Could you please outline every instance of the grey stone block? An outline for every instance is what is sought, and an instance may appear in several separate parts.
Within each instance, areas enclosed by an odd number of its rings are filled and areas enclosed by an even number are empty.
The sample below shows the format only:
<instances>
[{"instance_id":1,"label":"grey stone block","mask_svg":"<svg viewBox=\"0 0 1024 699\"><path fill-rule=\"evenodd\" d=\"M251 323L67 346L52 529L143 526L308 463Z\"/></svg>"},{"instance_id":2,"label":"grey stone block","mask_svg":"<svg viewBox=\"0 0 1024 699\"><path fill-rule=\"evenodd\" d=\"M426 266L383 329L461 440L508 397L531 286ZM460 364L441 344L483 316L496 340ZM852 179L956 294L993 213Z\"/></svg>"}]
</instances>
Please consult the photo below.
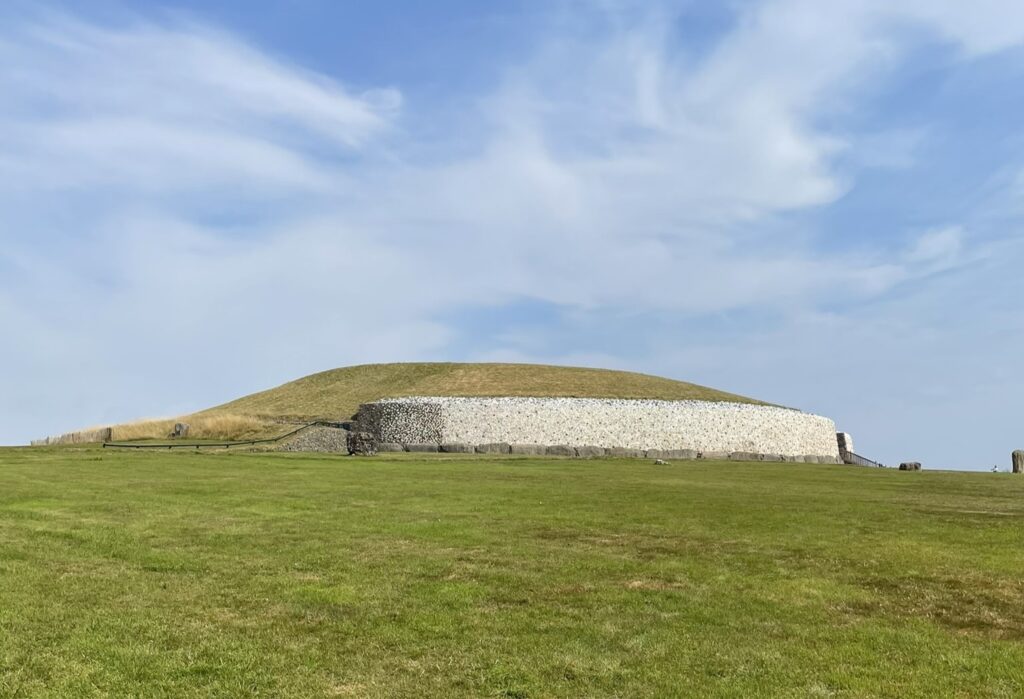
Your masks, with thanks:
<instances>
[{"instance_id":1,"label":"grey stone block","mask_svg":"<svg viewBox=\"0 0 1024 699\"><path fill-rule=\"evenodd\" d=\"M664 451L665 456L670 459L681 460L694 460L700 457L696 450L688 449L671 449ZM723 459L728 457L727 456L722 456Z\"/></svg>"},{"instance_id":2,"label":"grey stone block","mask_svg":"<svg viewBox=\"0 0 1024 699\"><path fill-rule=\"evenodd\" d=\"M729 452L719 451L707 451L699 453L699 458L705 460L728 460L729 456Z\"/></svg>"},{"instance_id":3,"label":"grey stone block","mask_svg":"<svg viewBox=\"0 0 1024 699\"><path fill-rule=\"evenodd\" d=\"M418 444L409 444L405 445L406 450L410 452L431 453L435 453L439 451L439 444L421 443Z\"/></svg>"},{"instance_id":4,"label":"grey stone block","mask_svg":"<svg viewBox=\"0 0 1024 699\"><path fill-rule=\"evenodd\" d=\"M392 453L399 452L404 452L405 450L404 446L400 444L396 443L381 443L378 447L378 452L388 452Z\"/></svg>"},{"instance_id":5,"label":"grey stone block","mask_svg":"<svg viewBox=\"0 0 1024 699\"><path fill-rule=\"evenodd\" d=\"M852 436L847 433L839 432L837 434L837 444L840 451L855 452L852 437Z\"/></svg>"},{"instance_id":6,"label":"grey stone block","mask_svg":"<svg viewBox=\"0 0 1024 699\"><path fill-rule=\"evenodd\" d=\"M497 443L492 443L477 445L475 448L476 453L489 454L507 454L511 452L510 446L508 443L501 442Z\"/></svg>"},{"instance_id":7,"label":"grey stone block","mask_svg":"<svg viewBox=\"0 0 1024 699\"><path fill-rule=\"evenodd\" d=\"M609 457L621 458L644 458L646 454L645 450L619 447L613 447L606 450Z\"/></svg>"},{"instance_id":8,"label":"grey stone block","mask_svg":"<svg viewBox=\"0 0 1024 699\"><path fill-rule=\"evenodd\" d=\"M1012 472L1017 474L1024 473L1024 450L1016 450L1011 454L1012 466Z\"/></svg>"},{"instance_id":9,"label":"grey stone block","mask_svg":"<svg viewBox=\"0 0 1024 699\"><path fill-rule=\"evenodd\" d=\"M680 460L692 460L700 458L700 453L695 450L687 449L654 449L646 451L647 458L656 458ZM720 458L727 458L727 455Z\"/></svg>"},{"instance_id":10,"label":"grey stone block","mask_svg":"<svg viewBox=\"0 0 1024 699\"><path fill-rule=\"evenodd\" d=\"M760 455L753 452L731 452L729 455L729 460L738 461L760 461Z\"/></svg>"},{"instance_id":11,"label":"grey stone block","mask_svg":"<svg viewBox=\"0 0 1024 699\"><path fill-rule=\"evenodd\" d=\"M568 456L572 457L576 456L575 448L565 445L555 445L549 446L545 449L545 455L550 456Z\"/></svg>"},{"instance_id":12,"label":"grey stone block","mask_svg":"<svg viewBox=\"0 0 1024 699\"><path fill-rule=\"evenodd\" d=\"M768 462L783 462L783 456L778 454L761 454L761 461Z\"/></svg>"},{"instance_id":13,"label":"grey stone block","mask_svg":"<svg viewBox=\"0 0 1024 699\"><path fill-rule=\"evenodd\" d=\"M546 447L542 445L530 444L511 444L508 453L520 455L541 456L546 455Z\"/></svg>"},{"instance_id":14,"label":"grey stone block","mask_svg":"<svg viewBox=\"0 0 1024 699\"><path fill-rule=\"evenodd\" d=\"M440 445L440 451L444 453L474 453L475 450L473 445L461 443L445 443Z\"/></svg>"},{"instance_id":15,"label":"grey stone block","mask_svg":"<svg viewBox=\"0 0 1024 699\"><path fill-rule=\"evenodd\" d=\"M607 451L604 447L590 446L581 446L575 448L576 456L580 458L597 458L606 456Z\"/></svg>"},{"instance_id":16,"label":"grey stone block","mask_svg":"<svg viewBox=\"0 0 1024 699\"><path fill-rule=\"evenodd\" d=\"M899 465L899 470L906 471L919 471L923 468L920 462L904 462Z\"/></svg>"},{"instance_id":17,"label":"grey stone block","mask_svg":"<svg viewBox=\"0 0 1024 699\"><path fill-rule=\"evenodd\" d=\"M349 454L359 456L371 456L377 453L378 445L373 435L367 432L349 432L345 435L347 450Z\"/></svg>"}]
</instances>

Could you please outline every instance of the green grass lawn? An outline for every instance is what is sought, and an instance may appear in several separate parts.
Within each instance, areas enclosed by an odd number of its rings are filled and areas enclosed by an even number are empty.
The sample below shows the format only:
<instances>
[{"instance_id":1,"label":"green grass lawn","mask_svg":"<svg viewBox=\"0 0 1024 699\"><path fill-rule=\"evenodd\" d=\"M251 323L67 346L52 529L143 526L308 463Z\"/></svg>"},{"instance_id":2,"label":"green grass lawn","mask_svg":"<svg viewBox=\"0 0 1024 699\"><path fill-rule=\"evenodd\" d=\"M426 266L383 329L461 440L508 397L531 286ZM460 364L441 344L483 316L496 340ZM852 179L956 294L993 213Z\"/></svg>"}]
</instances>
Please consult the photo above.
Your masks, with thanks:
<instances>
[{"instance_id":1,"label":"green grass lawn","mask_svg":"<svg viewBox=\"0 0 1024 699\"><path fill-rule=\"evenodd\" d=\"M1014 697L1024 695L1024 479L1004 474L911 473L834 466L684 462L661 467L642 460L568 460L387 456L365 459L308 455L114 452L95 449L0 450L0 696L277 697L560 697L784 696L799 697Z\"/></svg>"}]
</instances>

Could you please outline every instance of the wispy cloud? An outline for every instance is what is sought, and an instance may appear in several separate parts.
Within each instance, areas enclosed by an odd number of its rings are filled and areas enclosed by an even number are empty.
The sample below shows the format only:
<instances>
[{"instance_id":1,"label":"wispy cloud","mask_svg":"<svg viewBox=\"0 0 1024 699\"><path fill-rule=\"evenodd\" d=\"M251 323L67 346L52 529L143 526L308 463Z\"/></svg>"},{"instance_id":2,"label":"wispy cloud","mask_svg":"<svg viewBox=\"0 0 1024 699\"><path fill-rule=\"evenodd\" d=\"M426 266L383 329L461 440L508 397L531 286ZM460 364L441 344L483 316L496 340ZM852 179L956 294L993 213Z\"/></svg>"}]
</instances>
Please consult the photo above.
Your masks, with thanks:
<instances>
[{"instance_id":1,"label":"wispy cloud","mask_svg":"<svg viewBox=\"0 0 1024 699\"><path fill-rule=\"evenodd\" d=\"M0 439L142 414L188 410L310 371L349 362L457 356L579 358L709 380L722 380L727 362L791 367L783 339L810 347L822 337L854 337L870 343L894 327L921 328L922 301L899 301L909 288L989 259L973 238L971 220L931 221L906 229L870 232L852 244L813 219L857 186L863 168L912 170L927 123L857 132L847 121L919 43L937 43L950 63L972 61L1022 44L1024 19L1002 3L892 3L779 1L739 5L733 28L697 55L674 33L674 5L641 10L632 5L589 12L586 32L561 15L533 58L505 69L505 78L448 123L412 129L423 114L393 86L355 91L340 77L313 73L225 31L195 22L138 21L113 28L56 14L0 29L0 211L0 322L20 330L0 350L5 412L13 416ZM666 345L632 350L552 345L558 330L534 324L529 343L513 328L483 346L461 340L474 330L452 319L465 308L503 309L526 301L580 314L580 326L657 319ZM792 389L751 376L725 386L830 412L841 409L809 400L814 382L789 374ZM723 333L715 322L730 313L750 319L748 331ZM830 367L831 350L792 353L808 366Z\"/></svg>"}]
</instances>

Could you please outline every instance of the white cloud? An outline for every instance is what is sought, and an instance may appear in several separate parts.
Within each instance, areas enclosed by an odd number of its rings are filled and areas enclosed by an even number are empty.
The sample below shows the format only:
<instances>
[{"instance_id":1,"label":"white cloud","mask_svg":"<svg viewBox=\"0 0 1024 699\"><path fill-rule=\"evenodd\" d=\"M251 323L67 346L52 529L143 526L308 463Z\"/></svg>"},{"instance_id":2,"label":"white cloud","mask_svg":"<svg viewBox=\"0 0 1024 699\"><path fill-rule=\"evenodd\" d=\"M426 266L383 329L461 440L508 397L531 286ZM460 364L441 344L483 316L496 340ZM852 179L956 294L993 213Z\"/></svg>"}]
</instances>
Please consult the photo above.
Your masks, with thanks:
<instances>
[{"instance_id":1,"label":"white cloud","mask_svg":"<svg viewBox=\"0 0 1024 699\"><path fill-rule=\"evenodd\" d=\"M0 205L0 237L16 273L0 281L0 323L26 329L0 350L5 412L25 417L1 429L0 440L92 422L192 409L313 370L350 362L444 356L453 350L454 329L437 319L466 306L494 306L524 298L593 311L628 308L693 318L740 309L784 314L790 323L820 316L821 307L877 297L901 284L974 259L968 228L929 230L897 256L866 244L858 253L821 252L828 232L787 226L787 215L826 206L846 192L856 173L840 168L839 157L858 142L821 124L855 107L903 53L901 26L925 27L969 57L1015 45L1024 33L994 21L964 20L958 4L817 3L782 0L745 8L736 29L699 61L678 52L659 21L614 25L600 39L556 35L532 61L507 69L508 79L478 100L431 150L460 154L426 164L406 150L401 93L386 86L363 93L268 55L237 37L199 25L136 24L112 30L61 17L0 30ZM595 351L568 355L622 365L641 360ZM494 345L485 356L522 356L515 347ZM903 150L899 166L912 165L913 149Z\"/></svg>"}]
</instances>

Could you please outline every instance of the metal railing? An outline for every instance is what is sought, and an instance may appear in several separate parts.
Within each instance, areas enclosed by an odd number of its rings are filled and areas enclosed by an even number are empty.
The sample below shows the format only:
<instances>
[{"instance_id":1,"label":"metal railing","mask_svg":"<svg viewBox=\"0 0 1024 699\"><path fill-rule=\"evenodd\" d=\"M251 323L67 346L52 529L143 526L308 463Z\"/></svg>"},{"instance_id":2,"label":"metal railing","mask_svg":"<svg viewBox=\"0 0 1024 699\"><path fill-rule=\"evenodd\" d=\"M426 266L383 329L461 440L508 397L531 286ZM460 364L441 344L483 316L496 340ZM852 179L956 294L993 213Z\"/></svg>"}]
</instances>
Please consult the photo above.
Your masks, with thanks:
<instances>
[{"instance_id":1,"label":"metal railing","mask_svg":"<svg viewBox=\"0 0 1024 699\"><path fill-rule=\"evenodd\" d=\"M259 439L218 442L168 443L155 444L124 442L103 442L103 448L137 449L185 449L218 448L229 448L237 446L254 446L260 444L266 444L275 443L295 435L309 428L320 426L345 429L352 423L348 422L315 421L300 426L289 432L276 437Z\"/></svg>"},{"instance_id":2,"label":"metal railing","mask_svg":"<svg viewBox=\"0 0 1024 699\"><path fill-rule=\"evenodd\" d=\"M884 464L879 463L849 451L841 450L841 457L844 463L854 465L873 467L878 467L885 468Z\"/></svg>"}]
</instances>

